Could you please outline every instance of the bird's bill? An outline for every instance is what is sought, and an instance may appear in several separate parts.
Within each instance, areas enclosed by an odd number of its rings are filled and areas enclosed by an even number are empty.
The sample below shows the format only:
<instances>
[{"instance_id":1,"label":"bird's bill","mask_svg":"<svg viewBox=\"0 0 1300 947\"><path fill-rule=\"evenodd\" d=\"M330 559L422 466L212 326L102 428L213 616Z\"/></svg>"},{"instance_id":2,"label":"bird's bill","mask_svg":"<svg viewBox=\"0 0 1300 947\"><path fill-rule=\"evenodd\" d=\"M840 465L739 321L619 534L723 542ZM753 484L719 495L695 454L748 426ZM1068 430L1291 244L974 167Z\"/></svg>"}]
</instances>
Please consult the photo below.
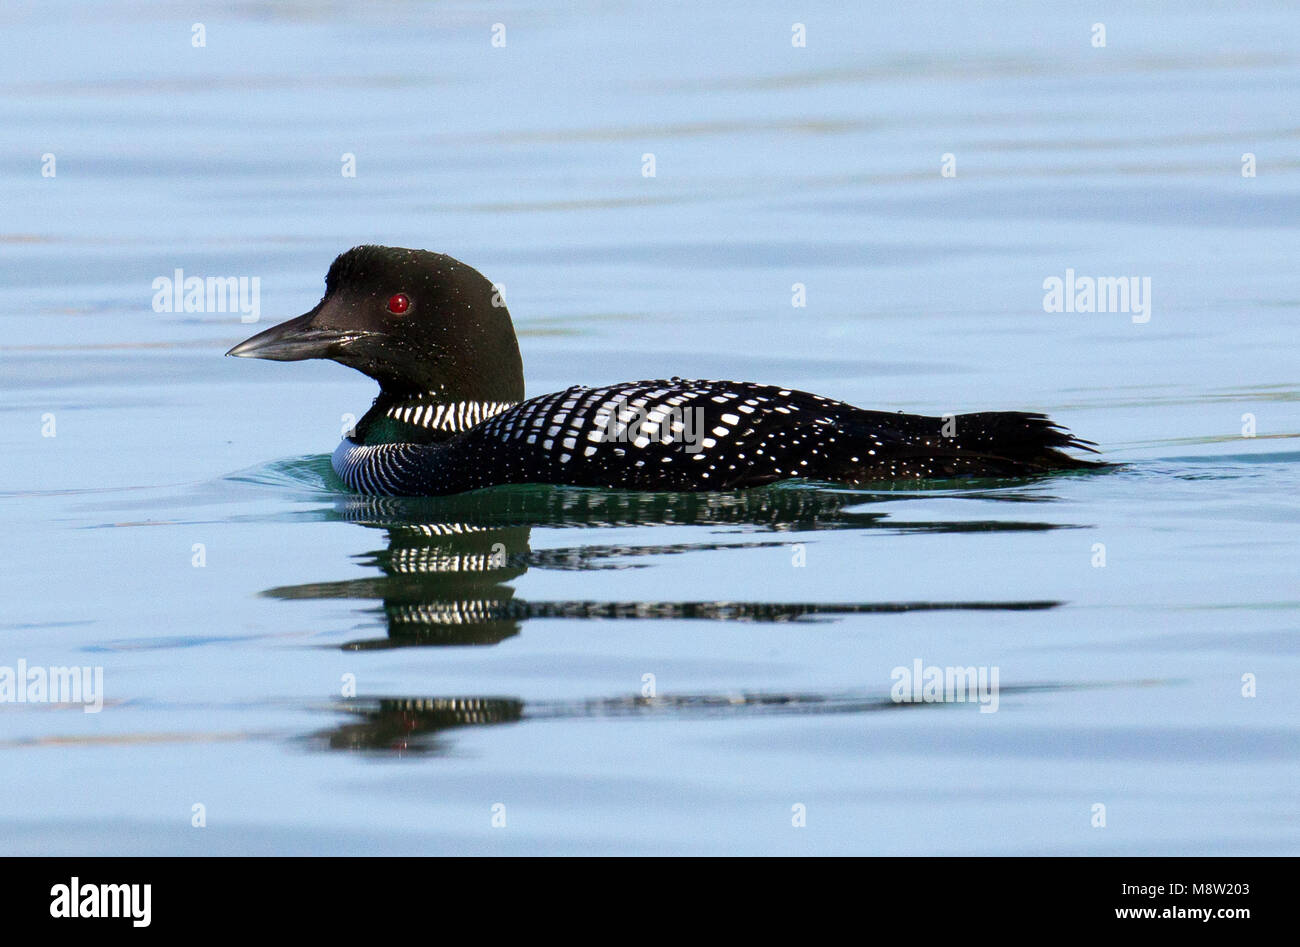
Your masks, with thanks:
<instances>
[{"instance_id":1,"label":"bird's bill","mask_svg":"<svg viewBox=\"0 0 1300 947\"><path fill-rule=\"evenodd\" d=\"M312 311L269 328L236 345L225 354L229 356L289 361L317 358L334 358L340 354L341 348L371 333L364 331L329 328L314 324L322 308L318 307Z\"/></svg>"}]
</instances>

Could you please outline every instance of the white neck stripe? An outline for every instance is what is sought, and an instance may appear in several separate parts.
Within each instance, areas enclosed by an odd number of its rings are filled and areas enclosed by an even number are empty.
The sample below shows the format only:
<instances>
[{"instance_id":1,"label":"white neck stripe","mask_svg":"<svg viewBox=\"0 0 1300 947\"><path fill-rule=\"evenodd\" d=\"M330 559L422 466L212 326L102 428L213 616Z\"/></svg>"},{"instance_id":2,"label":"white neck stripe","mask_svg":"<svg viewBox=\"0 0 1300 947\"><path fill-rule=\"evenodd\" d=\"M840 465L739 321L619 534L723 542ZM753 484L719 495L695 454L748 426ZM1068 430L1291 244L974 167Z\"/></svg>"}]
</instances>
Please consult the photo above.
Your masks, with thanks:
<instances>
[{"instance_id":1,"label":"white neck stripe","mask_svg":"<svg viewBox=\"0 0 1300 947\"><path fill-rule=\"evenodd\" d=\"M428 403L397 405L388 408L385 413L388 417L423 428L456 432L466 430L497 414L501 413L515 406L518 402L493 402L462 401L451 403Z\"/></svg>"}]
</instances>

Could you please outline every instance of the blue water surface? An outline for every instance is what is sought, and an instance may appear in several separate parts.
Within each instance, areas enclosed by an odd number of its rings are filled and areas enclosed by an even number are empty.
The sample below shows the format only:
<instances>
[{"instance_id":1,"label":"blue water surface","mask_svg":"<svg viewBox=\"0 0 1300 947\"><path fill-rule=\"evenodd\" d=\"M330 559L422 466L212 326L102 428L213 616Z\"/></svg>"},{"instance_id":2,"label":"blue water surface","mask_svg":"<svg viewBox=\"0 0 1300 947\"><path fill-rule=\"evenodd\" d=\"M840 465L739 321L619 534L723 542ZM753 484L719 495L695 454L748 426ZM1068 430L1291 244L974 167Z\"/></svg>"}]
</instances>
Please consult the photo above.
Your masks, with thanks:
<instances>
[{"instance_id":1,"label":"blue water surface","mask_svg":"<svg viewBox=\"0 0 1300 947\"><path fill-rule=\"evenodd\" d=\"M0 831L11 853L1268 854L1300 852L1298 671L1300 618L1300 244L1300 13L1292 3L1149 2L875 3L282 4L54 3L0 7L0 603L0 665L102 667L104 708L0 702ZM1007 409L1043 410L1097 444L1120 469L1034 480L867 489L795 484L730 496L641 496L537 487L441 501L349 497L329 474L327 454L375 394L372 381L332 363L269 364L221 358L235 341L316 304L332 257L365 241L447 251L504 284L523 350L529 393L662 375L747 379L810 390L867 407L928 413ZM176 271L259 280L259 326L228 312L155 312L153 282ZM1151 279L1149 320L1126 312L1044 312L1044 281L1067 272ZM997 668L998 706L894 701L896 668Z\"/></svg>"}]
</instances>

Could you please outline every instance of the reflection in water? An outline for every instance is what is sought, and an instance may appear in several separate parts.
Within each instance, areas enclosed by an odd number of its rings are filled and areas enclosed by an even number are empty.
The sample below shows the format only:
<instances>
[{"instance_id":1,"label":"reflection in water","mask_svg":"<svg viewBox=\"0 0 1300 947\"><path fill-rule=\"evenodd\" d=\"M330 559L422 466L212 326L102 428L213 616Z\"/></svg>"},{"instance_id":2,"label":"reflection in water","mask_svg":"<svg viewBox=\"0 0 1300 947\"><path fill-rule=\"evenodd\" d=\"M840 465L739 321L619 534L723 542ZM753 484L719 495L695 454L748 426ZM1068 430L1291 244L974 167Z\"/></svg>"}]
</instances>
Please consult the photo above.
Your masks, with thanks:
<instances>
[{"instance_id":1,"label":"reflection in water","mask_svg":"<svg viewBox=\"0 0 1300 947\"><path fill-rule=\"evenodd\" d=\"M685 719L771 715L818 714L857 714L879 711L944 707L977 711L977 705L895 702L888 694L852 693L828 694L728 693L645 697L622 697L576 701L528 701L503 697L406 698L391 697L337 701L332 707L349 715L349 721L312 735L307 739L314 748L332 750L355 750L405 754L443 754L451 750L448 731L468 727L538 721L604 717ZM1081 685L1055 684L1033 684L998 688L1001 696L1034 692L1078 689Z\"/></svg>"},{"instance_id":2,"label":"reflection in water","mask_svg":"<svg viewBox=\"0 0 1300 947\"><path fill-rule=\"evenodd\" d=\"M463 727L517 722L523 718L524 702L511 698L469 697L465 698L391 698L344 701L342 709L354 717L352 721L314 735L310 739L313 745L332 750L370 750L427 753L445 752L448 746L440 737L443 731Z\"/></svg>"},{"instance_id":3,"label":"reflection in water","mask_svg":"<svg viewBox=\"0 0 1300 947\"><path fill-rule=\"evenodd\" d=\"M386 698L342 701L336 706L354 719L337 727L316 734L310 739L318 747L336 750L367 750L410 753L442 753L450 748L442 734L458 728L539 720L665 715L671 717L811 713L857 713L926 705L895 703L886 695L724 694L651 697L626 697L580 701L543 701L526 703L520 699L493 697L446 698Z\"/></svg>"},{"instance_id":4,"label":"reflection in water","mask_svg":"<svg viewBox=\"0 0 1300 947\"><path fill-rule=\"evenodd\" d=\"M909 601L810 603L687 601L528 601L517 598L511 583L530 568L572 570L640 568L658 556L697 551L782 546L787 542L763 534L834 529L885 529L893 531L1049 530L1059 524L1017 521L904 522L882 513L859 509L874 501L903 499L905 494L781 486L726 494L651 494L548 487L510 487L445 498L397 499L347 496L328 516L386 531L387 547L360 557L379 574L355 580L303 584L269 589L263 594L282 599L354 599L380 602L387 635L343 645L351 650L417 645L491 645L520 632L521 624L535 618L604 619L680 619L764 622L827 620L839 615L940 610L1045 609L1061 604L1054 601ZM740 526L733 541L720 540L714 531L701 542L666 545L588 545L533 551L530 544L532 526L553 528L669 525ZM1038 500L1021 494L1002 495L1010 501Z\"/></svg>"}]
</instances>

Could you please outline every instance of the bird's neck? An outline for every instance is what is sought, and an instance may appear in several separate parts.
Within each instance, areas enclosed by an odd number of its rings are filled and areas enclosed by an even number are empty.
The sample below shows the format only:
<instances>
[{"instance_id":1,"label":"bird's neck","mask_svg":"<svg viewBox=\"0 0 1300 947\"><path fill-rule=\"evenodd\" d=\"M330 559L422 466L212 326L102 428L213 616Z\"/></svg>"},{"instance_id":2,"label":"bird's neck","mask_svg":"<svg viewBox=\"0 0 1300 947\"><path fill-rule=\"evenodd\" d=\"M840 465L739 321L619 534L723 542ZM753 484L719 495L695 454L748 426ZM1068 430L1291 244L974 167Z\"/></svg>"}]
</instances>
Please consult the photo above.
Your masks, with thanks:
<instances>
[{"instance_id":1,"label":"bird's neck","mask_svg":"<svg viewBox=\"0 0 1300 947\"><path fill-rule=\"evenodd\" d=\"M367 445L391 443L434 443L448 439L514 406L518 402L469 399L458 399L443 392L416 392L398 393L383 391L357 425L354 440Z\"/></svg>"}]
</instances>

